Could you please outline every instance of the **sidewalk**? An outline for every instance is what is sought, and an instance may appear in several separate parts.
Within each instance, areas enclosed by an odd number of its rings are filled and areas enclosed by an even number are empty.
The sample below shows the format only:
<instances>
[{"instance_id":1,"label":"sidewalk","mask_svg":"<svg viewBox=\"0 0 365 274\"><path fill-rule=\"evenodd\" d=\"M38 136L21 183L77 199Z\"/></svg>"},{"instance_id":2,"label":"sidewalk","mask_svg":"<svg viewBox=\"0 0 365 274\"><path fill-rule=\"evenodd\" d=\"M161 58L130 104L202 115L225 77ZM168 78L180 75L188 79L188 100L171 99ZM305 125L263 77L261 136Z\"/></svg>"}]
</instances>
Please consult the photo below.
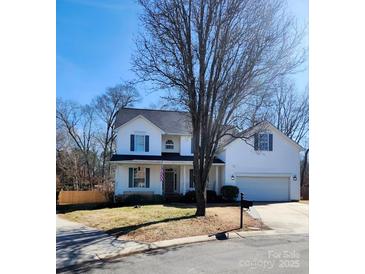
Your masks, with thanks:
<instances>
[{"instance_id":1,"label":"sidewalk","mask_svg":"<svg viewBox=\"0 0 365 274\"><path fill-rule=\"evenodd\" d=\"M122 251L134 250L139 251L137 250L148 248L148 245L130 241L121 241L98 230L77 223L71 222L56 216L56 251L57 261L56 263L57 269L89 261L112 257L117 255Z\"/></svg>"}]
</instances>

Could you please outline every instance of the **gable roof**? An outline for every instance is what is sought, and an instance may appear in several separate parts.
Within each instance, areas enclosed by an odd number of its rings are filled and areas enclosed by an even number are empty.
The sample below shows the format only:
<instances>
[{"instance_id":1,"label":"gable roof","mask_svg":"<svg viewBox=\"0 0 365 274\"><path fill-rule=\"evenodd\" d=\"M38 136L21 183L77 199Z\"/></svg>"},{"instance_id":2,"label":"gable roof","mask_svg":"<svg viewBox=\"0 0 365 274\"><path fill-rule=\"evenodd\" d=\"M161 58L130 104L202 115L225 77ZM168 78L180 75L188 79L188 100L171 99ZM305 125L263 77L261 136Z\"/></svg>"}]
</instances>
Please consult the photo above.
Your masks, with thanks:
<instances>
[{"instance_id":1,"label":"gable roof","mask_svg":"<svg viewBox=\"0 0 365 274\"><path fill-rule=\"evenodd\" d=\"M189 135L191 134L191 126L190 113L182 111L160 110L147 109L129 108L123 108L118 111L115 124L115 128L117 128L140 116L146 119L162 130L166 134ZM269 127L275 130L292 144L301 150L304 150L304 148L279 130L274 125L267 121L264 121L241 132L234 130L234 135L239 136L239 135L246 136L254 133L256 129L260 126ZM220 150L224 150L227 145L240 138L238 138L228 135L222 137L219 144Z\"/></svg>"},{"instance_id":2,"label":"gable roof","mask_svg":"<svg viewBox=\"0 0 365 274\"><path fill-rule=\"evenodd\" d=\"M115 124L115 129L125 124L138 116L142 116L148 120L167 134L172 134L191 135L191 130L190 116L188 112L179 111L159 110L146 109L128 108L123 108L118 111Z\"/></svg>"},{"instance_id":3,"label":"gable roof","mask_svg":"<svg viewBox=\"0 0 365 274\"><path fill-rule=\"evenodd\" d=\"M261 130L265 130L269 128L270 128L275 131L290 143L300 150L304 150L304 148L299 144L290 138L281 131L271 123L268 121L263 121L256 125L249 128L238 134L237 135L237 136L242 135L240 136L253 137L249 135L252 135L260 131L259 127L262 127ZM220 150L223 150L230 144L234 141L240 139L232 136L228 136L225 142L221 142L223 143L221 148L223 148Z\"/></svg>"}]
</instances>

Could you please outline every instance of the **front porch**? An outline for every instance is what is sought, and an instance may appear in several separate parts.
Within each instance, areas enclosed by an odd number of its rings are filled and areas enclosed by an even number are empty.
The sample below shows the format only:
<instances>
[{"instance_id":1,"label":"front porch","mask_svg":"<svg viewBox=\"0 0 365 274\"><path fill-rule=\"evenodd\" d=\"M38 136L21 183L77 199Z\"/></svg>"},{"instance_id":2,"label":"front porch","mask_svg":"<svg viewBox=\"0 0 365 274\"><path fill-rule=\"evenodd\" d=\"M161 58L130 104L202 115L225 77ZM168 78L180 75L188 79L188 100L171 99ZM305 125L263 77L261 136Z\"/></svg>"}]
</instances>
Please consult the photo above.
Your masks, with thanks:
<instances>
[{"instance_id":1,"label":"front porch","mask_svg":"<svg viewBox=\"0 0 365 274\"><path fill-rule=\"evenodd\" d=\"M167 197L174 197L185 194L186 192L194 190L194 184L192 174L193 165L189 163L154 163L143 161L144 162L117 163L116 168L115 195L145 194L152 195L158 194ZM213 164L209 173L207 189L216 191L217 194L219 194L221 186L224 185L224 164Z\"/></svg>"},{"instance_id":2,"label":"front porch","mask_svg":"<svg viewBox=\"0 0 365 274\"><path fill-rule=\"evenodd\" d=\"M189 191L195 191L194 182L192 176L193 165L161 165L162 172L163 176L161 176L162 194L166 196L172 196L175 194L184 194ZM222 174L223 166L213 165L209 173L207 189L216 191L218 193L222 184L219 179Z\"/></svg>"}]
</instances>

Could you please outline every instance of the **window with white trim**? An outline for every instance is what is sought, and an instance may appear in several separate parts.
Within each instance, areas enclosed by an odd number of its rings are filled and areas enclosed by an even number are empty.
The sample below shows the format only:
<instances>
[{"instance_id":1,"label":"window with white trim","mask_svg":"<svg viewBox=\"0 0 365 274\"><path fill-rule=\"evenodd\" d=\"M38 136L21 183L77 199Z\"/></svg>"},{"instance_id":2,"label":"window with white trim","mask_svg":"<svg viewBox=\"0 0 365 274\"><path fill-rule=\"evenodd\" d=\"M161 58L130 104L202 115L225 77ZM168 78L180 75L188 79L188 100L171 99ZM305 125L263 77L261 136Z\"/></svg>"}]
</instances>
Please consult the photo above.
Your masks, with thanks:
<instances>
[{"instance_id":1,"label":"window with white trim","mask_svg":"<svg viewBox=\"0 0 365 274\"><path fill-rule=\"evenodd\" d=\"M145 151L145 135L135 135L135 151Z\"/></svg>"},{"instance_id":2,"label":"window with white trim","mask_svg":"<svg viewBox=\"0 0 365 274\"><path fill-rule=\"evenodd\" d=\"M269 151L269 134L267 133L261 133L263 134L259 134L258 145L259 150L264 151Z\"/></svg>"},{"instance_id":3,"label":"window with white trim","mask_svg":"<svg viewBox=\"0 0 365 274\"><path fill-rule=\"evenodd\" d=\"M165 149L173 150L174 148L174 142L171 140L167 140L165 143Z\"/></svg>"},{"instance_id":4,"label":"window with white trim","mask_svg":"<svg viewBox=\"0 0 365 274\"><path fill-rule=\"evenodd\" d=\"M144 188L146 187L146 183L145 168L142 168L138 167L133 169L133 187L140 188Z\"/></svg>"}]
</instances>

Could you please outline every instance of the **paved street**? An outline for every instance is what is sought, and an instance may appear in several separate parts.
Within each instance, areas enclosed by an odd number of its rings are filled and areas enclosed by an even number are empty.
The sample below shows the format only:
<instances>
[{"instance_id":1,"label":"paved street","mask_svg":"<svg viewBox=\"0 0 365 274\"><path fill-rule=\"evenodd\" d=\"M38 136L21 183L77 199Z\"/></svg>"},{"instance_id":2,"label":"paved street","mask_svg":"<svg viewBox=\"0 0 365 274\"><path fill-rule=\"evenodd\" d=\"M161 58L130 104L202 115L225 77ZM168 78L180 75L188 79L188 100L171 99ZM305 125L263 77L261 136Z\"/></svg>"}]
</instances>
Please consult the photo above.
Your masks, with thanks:
<instances>
[{"instance_id":1,"label":"paved street","mask_svg":"<svg viewBox=\"0 0 365 274\"><path fill-rule=\"evenodd\" d=\"M287 235L263 236L254 236L250 237L194 244L171 248L152 251L142 254L138 254L120 258L113 261L99 261L95 263L87 263L69 270L70 273L169 273L238 273L308 273L308 234L289 234Z\"/></svg>"}]
</instances>

